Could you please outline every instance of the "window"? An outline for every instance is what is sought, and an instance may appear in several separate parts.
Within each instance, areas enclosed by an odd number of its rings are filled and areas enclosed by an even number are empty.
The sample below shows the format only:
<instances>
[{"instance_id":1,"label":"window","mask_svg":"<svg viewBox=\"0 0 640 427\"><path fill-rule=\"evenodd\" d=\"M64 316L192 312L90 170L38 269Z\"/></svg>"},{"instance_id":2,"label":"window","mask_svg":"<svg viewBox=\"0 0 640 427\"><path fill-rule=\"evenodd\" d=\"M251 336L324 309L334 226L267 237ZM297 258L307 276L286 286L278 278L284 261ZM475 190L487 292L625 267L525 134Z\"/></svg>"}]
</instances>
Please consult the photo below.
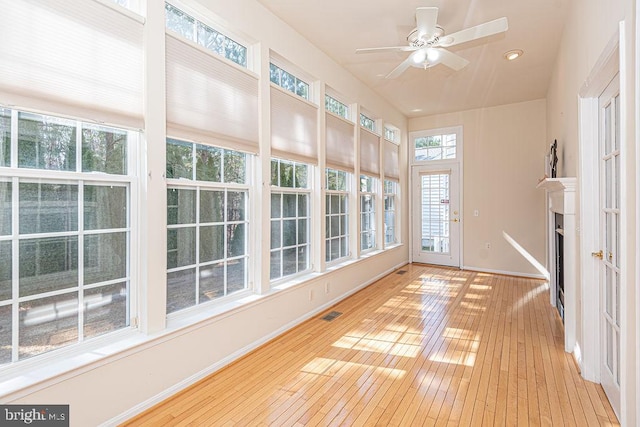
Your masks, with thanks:
<instances>
[{"instance_id":1,"label":"window","mask_svg":"<svg viewBox=\"0 0 640 427\"><path fill-rule=\"evenodd\" d=\"M373 132L375 132L375 121L364 114L360 113L360 125L365 128Z\"/></svg>"},{"instance_id":2,"label":"window","mask_svg":"<svg viewBox=\"0 0 640 427\"><path fill-rule=\"evenodd\" d=\"M384 180L384 200L385 218L384 222L385 228L385 245L392 245L398 242L396 232L396 200L398 184L394 181L388 180Z\"/></svg>"},{"instance_id":3,"label":"window","mask_svg":"<svg viewBox=\"0 0 640 427\"><path fill-rule=\"evenodd\" d=\"M0 342L0 364L15 362L128 327L132 316L130 303L131 289L131 217L135 214L131 208L131 160L137 140L136 132L50 116L0 108L0 266Z\"/></svg>"},{"instance_id":4,"label":"window","mask_svg":"<svg viewBox=\"0 0 640 427\"><path fill-rule=\"evenodd\" d=\"M395 142L396 132L396 131L388 127L384 127L384 138L389 141Z\"/></svg>"},{"instance_id":5,"label":"window","mask_svg":"<svg viewBox=\"0 0 640 427\"><path fill-rule=\"evenodd\" d=\"M310 266L310 204L309 165L301 163L272 159L271 164L271 230L270 275L271 280L276 280L309 270Z\"/></svg>"},{"instance_id":6,"label":"window","mask_svg":"<svg viewBox=\"0 0 640 427\"><path fill-rule=\"evenodd\" d=\"M177 8L169 3L165 3L166 21L166 28L171 30L215 53L243 67L247 68L247 48L221 33L213 29Z\"/></svg>"},{"instance_id":7,"label":"window","mask_svg":"<svg viewBox=\"0 0 640 427\"><path fill-rule=\"evenodd\" d=\"M343 171L326 168L326 261L330 262L350 256L349 255L349 193L351 174Z\"/></svg>"},{"instance_id":8,"label":"window","mask_svg":"<svg viewBox=\"0 0 640 427\"><path fill-rule=\"evenodd\" d=\"M345 104L328 95L325 95L325 106L326 110L337 115L346 119L349 119L349 107Z\"/></svg>"},{"instance_id":9,"label":"window","mask_svg":"<svg viewBox=\"0 0 640 427\"><path fill-rule=\"evenodd\" d=\"M167 160L166 175L168 180L167 203L167 314L229 295L247 288L248 258L247 238L249 230L247 210L248 197L247 174L247 154L235 151L170 139L167 142Z\"/></svg>"},{"instance_id":10,"label":"window","mask_svg":"<svg viewBox=\"0 0 640 427\"><path fill-rule=\"evenodd\" d=\"M286 71L274 64L270 62L270 81L279 86L309 101L310 97L309 84L300 79L294 75Z\"/></svg>"},{"instance_id":11,"label":"window","mask_svg":"<svg viewBox=\"0 0 640 427\"><path fill-rule=\"evenodd\" d=\"M416 137L414 140L414 146L415 152L414 161L423 161L442 160L455 159L457 154L456 149L457 135L455 132L450 134L446 134L426 136Z\"/></svg>"},{"instance_id":12,"label":"window","mask_svg":"<svg viewBox=\"0 0 640 427\"><path fill-rule=\"evenodd\" d=\"M376 242L375 195L377 179L365 175L361 175L360 180L360 200L361 208L360 212L361 216L361 225L360 229L361 241L361 250L365 251L376 248Z\"/></svg>"}]
</instances>

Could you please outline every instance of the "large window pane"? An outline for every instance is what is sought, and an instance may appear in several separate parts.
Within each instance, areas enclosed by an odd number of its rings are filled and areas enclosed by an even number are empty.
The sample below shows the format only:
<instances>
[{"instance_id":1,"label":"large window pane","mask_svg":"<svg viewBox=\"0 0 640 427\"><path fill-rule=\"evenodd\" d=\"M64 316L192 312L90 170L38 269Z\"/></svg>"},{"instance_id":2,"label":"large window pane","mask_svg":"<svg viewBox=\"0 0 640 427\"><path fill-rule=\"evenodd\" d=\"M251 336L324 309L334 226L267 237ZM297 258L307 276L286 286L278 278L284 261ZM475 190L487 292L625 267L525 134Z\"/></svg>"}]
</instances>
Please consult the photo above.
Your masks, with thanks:
<instances>
[{"instance_id":1,"label":"large window pane","mask_svg":"<svg viewBox=\"0 0 640 427\"><path fill-rule=\"evenodd\" d=\"M201 190L200 195L200 223L218 223L224 221L224 208L225 204L224 199L224 191L217 191Z\"/></svg>"},{"instance_id":2,"label":"large window pane","mask_svg":"<svg viewBox=\"0 0 640 427\"><path fill-rule=\"evenodd\" d=\"M76 171L76 125L73 121L46 116L26 113L19 113L18 136L18 163L19 167L53 170Z\"/></svg>"},{"instance_id":3,"label":"large window pane","mask_svg":"<svg viewBox=\"0 0 640 427\"><path fill-rule=\"evenodd\" d=\"M246 192L241 192L229 191L227 194L227 221L245 221L245 206Z\"/></svg>"},{"instance_id":4,"label":"large window pane","mask_svg":"<svg viewBox=\"0 0 640 427\"><path fill-rule=\"evenodd\" d=\"M206 302L221 297L225 295L224 286L224 263L223 262L205 266L200 268L199 298L201 303Z\"/></svg>"},{"instance_id":5,"label":"large window pane","mask_svg":"<svg viewBox=\"0 0 640 427\"><path fill-rule=\"evenodd\" d=\"M0 302L11 298L12 296L12 241L0 241Z\"/></svg>"},{"instance_id":6,"label":"large window pane","mask_svg":"<svg viewBox=\"0 0 640 427\"><path fill-rule=\"evenodd\" d=\"M11 154L11 110L2 108L0 108L0 166L10 166Z\"/></svg>"},{"instance_id":7,"label":"large window pane","mask_svg":"<svg viewBox=\"0 0 640 427\"><path fill-rule=\"evenodd\" d=\"M184 224L194 224L196 221L196 190L174 189L167 189L167 225Z\"/></svg>"},{"instance_id":8,"label":"large window pane","mask_svg":"<svg viewBox=\"0 0 640 427\"><path fill-rule=\"evenodd\" d=\"M166 177L170 179L172 178L176 179L178 178L193 179L193 144L176 140L168 139L166 145Z\"/></svg>"},{"instance_id":9,"label":"large window pane","mask_svg":"<svg viewBox=\"0 0 640 427\"><path fill-rule=\"evenodd\" d=\"M24 302L19 305L20 314L19 329L19 355L20 359L31 357L49 351L77 342L78 338L78 297L77 292L76 292Z\"/></svg>"},{"instance_id":10,"label":"large window pane","mask_svg":"<svg viewBox=\"0 0 640 427\"><path fill-rule=\"evenodd\" d=\"M56 184L19 183L19 214L20 234L26 234L73 231L78 229L78 185Z\"/></svg>"},{"instance_id":11,"label":"large window pane","mask_svg":"<svg viewBox=\"0 0 640 427\"><path fill-rule=\"evenodd\" d=\"M82 131L82 170L86 172L103 172L111 174L118 174L122 175L127 174L127 132L120 130L102 127L92 126L85 126Z\"/></svg>"},{"instance_id":12,"label":"large window pane","mask_svg":"<svg viewBox=\"0 0 640 427\"><path fill-rule=\"evenodd\" d=\"M0 365L12 362L11 361L12 355L12 306L0 306Z\"/></svg>"},{"instance_id":13,"label":"large window pane","mask_svg":"<svg viewBox=\"0 0 640 427\"><path fill-rule=\"evenodd\" d=\"M85 235L84 240L84 283L89 284L108 281L118 279L123 279L127 277L127 261L128 257L127 248L127 233L123 232L117 233L109 233L93 235Z\"/></svg>"},{"instance_id":14,"label":"large window pane","mask_svg":"<svg viewBox=\"0 0 640 427\"><path fill-rule=\"evenodd\" d=\"M229 183L235 183L242 184L246 183L246 154L228 150L224 150L224 182Z\"/></svg>"},{"instance_id":15,"label":"large window pane","mask_svg":"<svg viewBox=\"0 0 640 427\"><path fill-rule=\"evenodd\" d=\"M224 225L216 225L214 226L204 226L200 228L200 262L206 262L223 259L225 257L224 250Z\"/></svg>"},{"instance_id":16,"label":"large window pane","mask_svg":"<svg viewBox=\"0 0 640 427\"><path fill-rule=\"evenodd\" d=\"M21 240L19 244L19 288L21 297L73 287L78 285L78 237L74 236Z\"/></svg>"},{"instance_id":17,"label":"large window pane","mask_svg":"<svg viewBox=\"0 0 640 427\"><path fill-rule=\"evenodd\" d=\"M195 267L190 269L173 272L167 274L167 314L195 305L196 301L196 271Z\"/></svg>"},{"instance_id":18,"label":"large window pane","mask_svg":"<svg viewBox=\"0 0 640 427\"><path fill-rule=\"evenodd\" d=\"M202 181L221 182L222 164L222 149L201 145L196 145L196 180Z\"/></svg>"},{"instance_id":19,"label":"large window pane","mask_svg":"<svg viewBox=\"0 0 640 427\"><path fill-rule=\"evenodd\" d=\"M127 191L126 187L112 186L102 186L86 185L84 188L84 226L86 230L127 228Z\"/></svg>"},{"instance_id":20,"label":"large window pane","mask_svg":"<svg viewBox=\"0 0 640 427\"><path fill-rule=\"evenodd\" d=\"M85 338L102 335L128 326L127 311L127 287L125 282L92 289L84 291L84 299L83 303L84 315L84 332Z\"/></svg>"},{"instance_id":21,"label":"large window pane","mask_svg":"<svg viewBox=\"0 0 640 427\"><path fill-rule=\"evenodd\" d=\"M0 181L0 235L10 235L12 232L12 185L10 182L6 182Z\"/></svg>"},{"instance_id":22,"label":"large window pane","mask_svg":"<svg viewBox=\"0 0 640 427\"><path fill-rule=\"evenodd\" d=\"M228 293L231 293L245 289L246 277L246 259L239 259L237 260L229 261L227 265L227 281Z\"/></svg>"},{"instance_id":23,"label":"large window pane","mask_svg":"<svg viewBox=\"0 0 640 427\"><path fill-rule=\"evenodd\" d=\"M233 224L228 226L227 227L227 257L234 257L241 256L246 254L245 224Z\"/></svg>"},{"instance_id":24,"label":"large window pane","mask_svg":"<svg viewBox=\"0 0 640 427\"><path fill-rule=\"evenodd\" d=\"M184 266L196 264L196 230L194 226L185 228L169 229L167 232L167 244L168 248L167 261L167 266L169 269Z\"/></svg>"}]
</instances>

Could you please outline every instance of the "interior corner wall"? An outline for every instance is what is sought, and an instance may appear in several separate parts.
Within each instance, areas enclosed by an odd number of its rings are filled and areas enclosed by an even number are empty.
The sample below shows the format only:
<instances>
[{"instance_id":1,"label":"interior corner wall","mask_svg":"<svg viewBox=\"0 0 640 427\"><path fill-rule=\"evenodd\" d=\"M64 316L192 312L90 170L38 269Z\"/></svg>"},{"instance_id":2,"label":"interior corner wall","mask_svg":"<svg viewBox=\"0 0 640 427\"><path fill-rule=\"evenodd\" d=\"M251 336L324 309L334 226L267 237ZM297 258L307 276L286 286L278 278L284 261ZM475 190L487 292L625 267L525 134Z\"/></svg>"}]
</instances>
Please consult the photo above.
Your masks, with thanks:
<instances>
[{"instance_id":1,"label":"interior corner wall","mask_svg":"<svg viewBox=\"0 0 640 427\"><path fill-rule=\"evenodd\" d=\"M545 230L545 192L536 188L538 181L544 174L544 158L548 146L546 126L546 101L542 99L527 102L410 119L408 124L409 132L463 125L463 261L465 268L477 269L521 275L542 276L542 272L526 259L525 255L505 239L505 233L512 237L525 251L542 265L546 265ZM488 242L492 248L485 248ZM479 215L473 216L476 209Z\"/></svg>"},{"instance_id":2,"label":"interior corner wall","mask_svg":"<svg viewBox=\"0 0 640 427\"><path fill-rule=\"evenodd\" d=\"M638 99L637 76L640 71L637 58L638 42L636 15L637 0L613 0L605 2L598 0L572 1L547 95L547 106L548 140L557 139L560 151L559 175L564 177L575 176L580 183L581 175L579 164L579 144L578 95L610 42L619 36L620 22L624 23L624 49L619 53L626 63L621 71L626 89L623 95L626 99L626 138L622 142L627 157L625 161L627 190L623 195L627 211L623 215L628 236L637 236L638 165L636 155L638 141L637 118ZM636 301L635 305L628 303L625 338L629 344L628 351L622 357L623 363L622 408L621 421L623 425L638 425L639 417L637 404L640 400L640 366L636 363L640 349L637 329L640 323L637 275L638 263L636 240L630 237L623 253L625 267L622 280L623 292L623 301ZM594 333L582 329L581 307L577 307L577 341L581 349L584 334ZM585 293L582 289L589 277L578 277L579 296ZM589 252L597 248L584 248ZM583 171L588 174L597 171ZM576 218L580 220L580 211Z\"/></svg>"}]
</instances>

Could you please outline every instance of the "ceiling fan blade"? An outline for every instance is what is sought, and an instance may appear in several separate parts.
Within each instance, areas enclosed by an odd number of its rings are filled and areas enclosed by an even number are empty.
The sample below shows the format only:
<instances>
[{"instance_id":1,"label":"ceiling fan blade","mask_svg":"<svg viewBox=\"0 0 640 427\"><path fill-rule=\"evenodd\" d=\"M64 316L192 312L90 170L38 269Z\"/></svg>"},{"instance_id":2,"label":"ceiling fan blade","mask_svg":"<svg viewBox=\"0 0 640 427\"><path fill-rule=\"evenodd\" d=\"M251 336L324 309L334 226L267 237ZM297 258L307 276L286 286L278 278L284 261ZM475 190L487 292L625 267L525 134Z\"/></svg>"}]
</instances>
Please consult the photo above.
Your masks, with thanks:
<instances>
[{"instance_id":1,"label":"ceiling fan blade","mask_svg":"<svg viewBox=\"0 0 640 427\"><path fill-rule=\"evenodd\" d=\"M399 76L411 66L411 62L412 60L410 55L409 57L402 62L393 70L386 76L385 75L385 79L393 79Z\"/></svg>"},{"instance_id":2,"label":"ceiling fan blade","mask_svg":"<svg viewBox=\"0 0 640 427\"><path fill-rule=\"evenodd\" d=\"M449 47L484 37L504 32L508 30L508 21L506 17L503 17L498 19L482 24L442 37L437 45L441 47Z\"/></svg>"},{"instance_id":3,"label":"ceiling fan blade","mask_svg":"<svg viewBox=\"0 0 640 427\"><path fill-rule=\"evenodd\" d=\"M440 63L456 71L458 71L465 67L469 64L468 60L460 56L445 49L434 49L438 52L439 58L437 59L437 63Z\"/></svg>"},{"instance_id":4,"label":"ceiling fan blade","mask_svg":"<svg viewBox=\"0 0 640 427\"><path fill-rule=\"evenodd\" d=\"M429 38L435 33L436 29L437 20L438 14L438 7L420 7L416 9L416 24L418 36L420 38L424 37Z\"/></svg>"},{"instance_id":5,"label":"ceiling fan blade","mask_svg":"<svg viewBox=\"0 0 640 427\"><path fill-rule=\"evenodd\" d=\"M416 50L418 48L411 46L395 46L393 47L386 47L364 48L360 48L355 51L357 54L362 53L374 53L395 52L400 52L404 51L407 52Z\"/></svg>"}]
</instances>

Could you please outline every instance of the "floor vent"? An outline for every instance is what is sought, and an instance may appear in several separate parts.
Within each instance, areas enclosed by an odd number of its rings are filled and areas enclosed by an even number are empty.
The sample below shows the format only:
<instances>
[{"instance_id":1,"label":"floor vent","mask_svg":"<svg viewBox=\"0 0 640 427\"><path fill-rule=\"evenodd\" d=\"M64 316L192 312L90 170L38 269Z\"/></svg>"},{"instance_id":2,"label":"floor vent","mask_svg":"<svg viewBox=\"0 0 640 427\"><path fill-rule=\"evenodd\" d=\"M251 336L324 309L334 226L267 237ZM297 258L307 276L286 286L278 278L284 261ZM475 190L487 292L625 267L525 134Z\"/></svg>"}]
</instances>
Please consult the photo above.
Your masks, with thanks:
<instances>
[{"instance_id":1,"label":"floor vent","mask_svg":"<svg viewBox=\"0 0 640 427\"><path fill-rule=\"evenodd\" d=\"M406 273L408 272L405 270L400 270L396 272L396 274L401 275L405 274Z\"/></svg>"},{"instance_id":2,"label":"floor vent","mask_svg":"<svg viewBox=\"0 0 640 427\"><path fill-rule=\"evenodd\" d=\"M320 319L327 321L332 321L343 313L336 311L331 311Z\"/></svg>"}]
</instances>

